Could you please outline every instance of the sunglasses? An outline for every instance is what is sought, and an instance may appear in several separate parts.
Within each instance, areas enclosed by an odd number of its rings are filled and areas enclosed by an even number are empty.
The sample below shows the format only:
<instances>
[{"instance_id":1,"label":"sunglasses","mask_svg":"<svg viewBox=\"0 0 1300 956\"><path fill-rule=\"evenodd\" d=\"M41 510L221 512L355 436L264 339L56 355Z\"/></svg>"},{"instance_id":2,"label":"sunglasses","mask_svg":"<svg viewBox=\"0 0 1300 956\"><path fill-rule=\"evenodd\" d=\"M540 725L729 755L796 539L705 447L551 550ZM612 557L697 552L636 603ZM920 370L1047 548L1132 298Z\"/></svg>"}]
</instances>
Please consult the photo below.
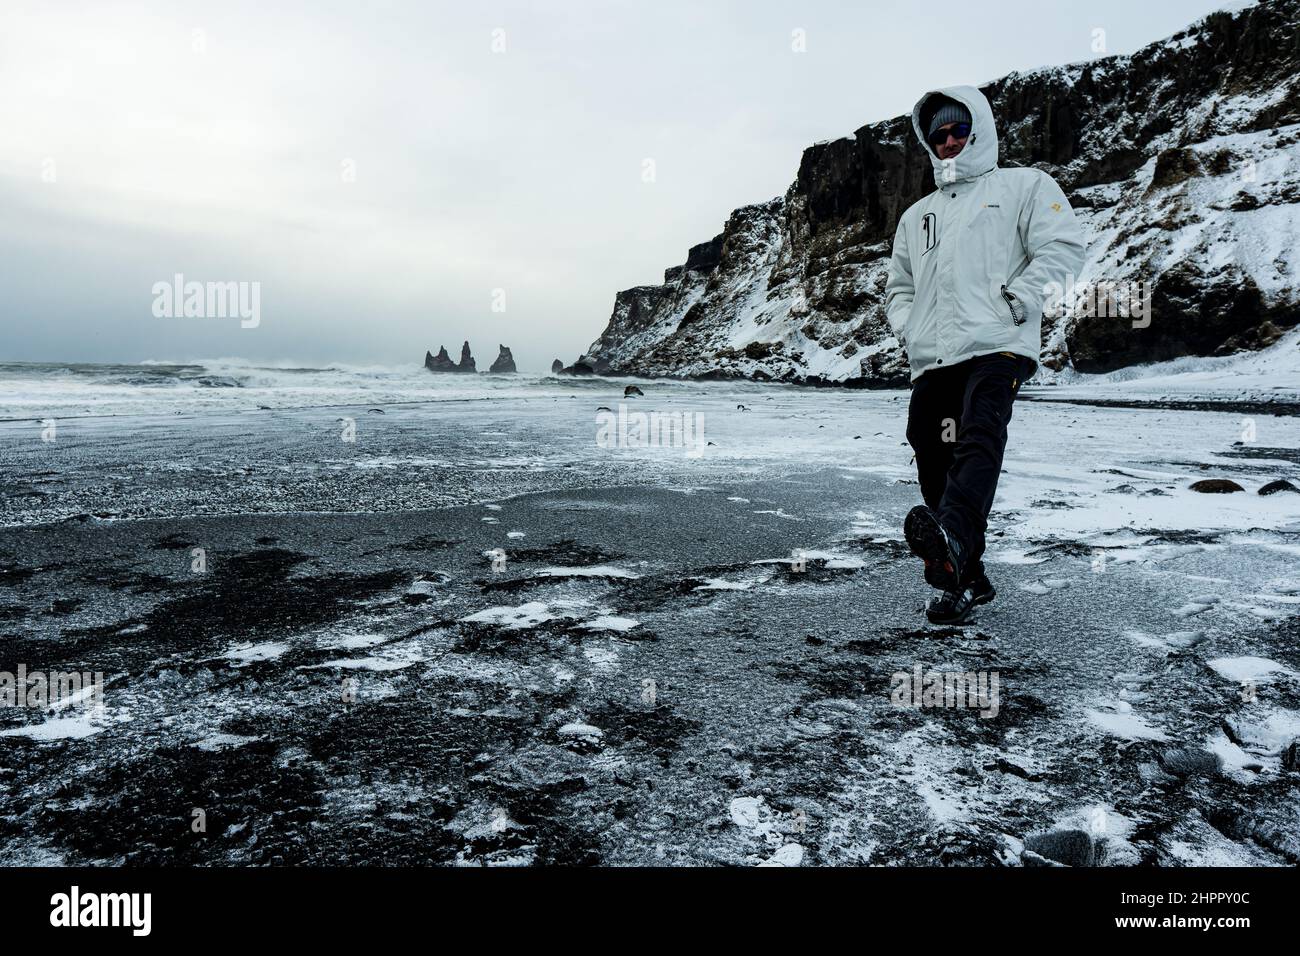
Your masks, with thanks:
<instances>
[{"instance_id":1,"label":"sunglasses","mask_svg":"<svg viewBox=\"0 0 1300 956\"><path fill-rule=\"evenodd\" d=\"M950 126L937 129L929 135L928 142L933 146L939 146L945 144L950 134L958 140L968 137L971 129L971 123L955 123Z\"/></svg>"}]
</instances>

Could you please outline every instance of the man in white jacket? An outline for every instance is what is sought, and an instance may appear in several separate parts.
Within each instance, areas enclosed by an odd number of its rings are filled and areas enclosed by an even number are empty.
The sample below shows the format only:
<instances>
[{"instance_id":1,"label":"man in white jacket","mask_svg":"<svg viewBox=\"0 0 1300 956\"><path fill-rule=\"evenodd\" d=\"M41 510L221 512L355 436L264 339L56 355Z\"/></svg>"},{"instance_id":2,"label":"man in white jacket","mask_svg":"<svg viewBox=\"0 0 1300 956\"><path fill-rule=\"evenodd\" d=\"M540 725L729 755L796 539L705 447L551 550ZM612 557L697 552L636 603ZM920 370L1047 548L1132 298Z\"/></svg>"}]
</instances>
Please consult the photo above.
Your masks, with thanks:
<instances>
[{"instance_id":1,"label":"man in white jacket","mask_svg":"<svg viewBox=\"0 0 1300 956\"><path fill-rule=\"evenodd\" d=\"M903 528L912 551L924 560L926 581L941 592L926 609L931 621L950 623L963 621L975 604L990 601L995 593L983 570L984 537L1001 467L1013 402L1021 384L1035 373L1039 361L1042 313L1050 282L1065 288L1068 276L1079 274L1085 251L1084 235L1061 188L1048 174L1033 168L998 168L998 139L989 102L975 87L962 86L930 91L919 100L912 113L913 128L930 155L936 189L905 211L896 231L885 294L888 322L908 354L912 384L907 435L915 453L924 505L911 509Z\"/></svg>"}]
</instances>

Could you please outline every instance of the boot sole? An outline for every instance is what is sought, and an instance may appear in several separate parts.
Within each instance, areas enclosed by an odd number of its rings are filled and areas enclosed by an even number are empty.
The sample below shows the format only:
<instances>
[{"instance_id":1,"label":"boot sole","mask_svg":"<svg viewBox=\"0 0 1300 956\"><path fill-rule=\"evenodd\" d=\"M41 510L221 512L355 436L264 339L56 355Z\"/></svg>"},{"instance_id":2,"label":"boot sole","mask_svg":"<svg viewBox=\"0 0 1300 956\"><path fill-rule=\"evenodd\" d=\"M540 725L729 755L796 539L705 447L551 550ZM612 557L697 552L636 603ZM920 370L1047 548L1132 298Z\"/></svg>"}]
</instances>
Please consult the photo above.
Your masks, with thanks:
<instances>
[{"instance_id":1,"label":"boot sole","mask_svg":"<svg viewBox=\"0 0 1300 956\"><path fill-rule=\"evenodd\" d=\"M968 608L961 615L952 617L939 617L931 616L928 611L926 615L930 623L943 625L962 624L968 622L974 607L974 605Z\"/></svg>"},{"instance_id":2,"label":"boot sole","mask_svg":"<svg viewBox=\"0 0 1300 956\"><path fill-rule=\"evenodd\" d=\"M945 591L958 590L959 584L957 572L953 564L946 539L937 519L929 509L923 506L917 506L910 511L905 519L904 534L913 553L925 561L925 580L934 588Z\"/></svg>"}]
</instances>

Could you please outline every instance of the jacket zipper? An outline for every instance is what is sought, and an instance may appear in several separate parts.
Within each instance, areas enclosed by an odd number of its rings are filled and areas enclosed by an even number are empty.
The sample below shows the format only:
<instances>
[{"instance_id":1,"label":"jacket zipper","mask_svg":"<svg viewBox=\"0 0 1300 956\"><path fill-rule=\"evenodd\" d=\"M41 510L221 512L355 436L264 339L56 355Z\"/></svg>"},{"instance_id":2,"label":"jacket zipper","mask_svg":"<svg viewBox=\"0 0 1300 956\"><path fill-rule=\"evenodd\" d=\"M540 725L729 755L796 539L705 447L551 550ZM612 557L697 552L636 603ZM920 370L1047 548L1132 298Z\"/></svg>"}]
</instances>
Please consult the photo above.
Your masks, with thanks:
<instances>
[{"instance_id":1,"label":"jacket zipper","mask_svg":"<svg viewBox=\"0 0 1300 956\"><path fill-rule=\"evenodd\" d=\"M1024 323L1025 318L1017 318L1015 304L1018 300L1016 296L1008 290L1007 286L1015 281L1015 280L1028 265L1028 260L1017 267L1017 268L1008 279L1006 284L1001 286L1001 295L1007 303L1010 314L1014 325L1020 325Z\"/></svg>"},{"instance_id":2,"label":"jacket zipper","mask_svg":"<svg viewBox=\"0 0 1300 956\"><path fill-rule=\"evenodd\" d=\"M1017 300L1013 293L1009 292L1006 286L1002 285L1000 290L1003 298L1006 302L1014 325L1018 325L1023 324L1023 319L1017 318L1014 304Z\"/></svg>"}]
</instances>

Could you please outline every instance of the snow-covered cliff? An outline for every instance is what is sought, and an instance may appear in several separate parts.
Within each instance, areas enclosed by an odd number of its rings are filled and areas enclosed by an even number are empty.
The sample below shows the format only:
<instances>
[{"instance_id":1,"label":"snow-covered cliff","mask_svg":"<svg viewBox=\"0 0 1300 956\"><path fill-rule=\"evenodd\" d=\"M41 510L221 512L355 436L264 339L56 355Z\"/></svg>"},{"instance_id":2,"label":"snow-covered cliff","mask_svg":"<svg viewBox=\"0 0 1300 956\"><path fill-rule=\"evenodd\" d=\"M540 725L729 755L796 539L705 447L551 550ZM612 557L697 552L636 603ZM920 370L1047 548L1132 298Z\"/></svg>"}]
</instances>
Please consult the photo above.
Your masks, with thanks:
<instances>
[{"instance_id":1,"label":"snow-covered cliff","mask_svg":"<svg viewBox=\"0 0 1300 956\"><path fill-rule=\"evenodd\" d=\"M1058 179L1084 223L1091 241L1080 287L1102 281L1148 296L1149 319L1095 315L1080 302L1044 323L1044 377L1065 368L1097 372L1188 355L1211 355L1269 346L1300 319L1300 68L1300 0L1275 0L1212 15L1134 54L1009 75L983 88L994 108L1001 140L1001 165L1037 165ZM805 149L796 179L783 196L733 211L720 235L691 249L685 264L666 270L664 284L619 291L608 325L583 358L609 373L764 379L888 386L906 383L906 361L883 315L883 290L893 231L903 210L934 188L928 161L904 116L861 127L854 135Z\"/></svg>"}]
</instances>

